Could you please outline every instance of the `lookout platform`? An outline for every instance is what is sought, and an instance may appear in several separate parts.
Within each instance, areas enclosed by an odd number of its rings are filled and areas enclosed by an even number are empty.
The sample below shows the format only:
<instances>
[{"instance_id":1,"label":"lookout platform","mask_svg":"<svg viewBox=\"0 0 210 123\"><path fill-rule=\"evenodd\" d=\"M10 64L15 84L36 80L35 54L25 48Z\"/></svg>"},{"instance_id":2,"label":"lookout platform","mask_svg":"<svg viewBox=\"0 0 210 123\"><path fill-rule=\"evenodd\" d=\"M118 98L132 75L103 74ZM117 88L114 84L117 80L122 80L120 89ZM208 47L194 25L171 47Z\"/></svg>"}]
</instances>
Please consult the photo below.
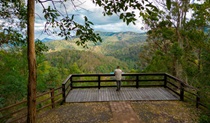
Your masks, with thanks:
<instances>
[{"instance_id":1,"label":"lookout platform","mask_svg":"<svg viewBox=\"0 0 210 123\"><path fill-rule=\"evenodd\" d=\"M129 74L122 74L123 77L122 82L121 90L116 92L116 83L113 78L114 74L75 74L69 75L69 77L63 82L62 87L62 91L64 102L92 102L115 101L124 101L129 100L138 101L149 100L147 101L160 100L184 100L184 90L185 85L182 81L168 74L160 73L152 73L148 74L140 73L133 73Z\"/></svg>"},{"instance_id":2,"label":"lookout platform","mask_svg":"<svg viewBox=\"0 0 210 123\"><path fill-rule=\"evenodd\" d=\"M179 100L179 97L172 93L167 88L161 87L156 87L140 88L136 88L122 87L120 91L116 91L116 88L112 87L108 87L110 88L103 88L99 89L95 88L75 89L71 90L66 99L66 102L94 102L113 101L124 101L128 100L137 101L142 101L149 100L147 101L158 100Z\"/></svg>"}]
</instances>

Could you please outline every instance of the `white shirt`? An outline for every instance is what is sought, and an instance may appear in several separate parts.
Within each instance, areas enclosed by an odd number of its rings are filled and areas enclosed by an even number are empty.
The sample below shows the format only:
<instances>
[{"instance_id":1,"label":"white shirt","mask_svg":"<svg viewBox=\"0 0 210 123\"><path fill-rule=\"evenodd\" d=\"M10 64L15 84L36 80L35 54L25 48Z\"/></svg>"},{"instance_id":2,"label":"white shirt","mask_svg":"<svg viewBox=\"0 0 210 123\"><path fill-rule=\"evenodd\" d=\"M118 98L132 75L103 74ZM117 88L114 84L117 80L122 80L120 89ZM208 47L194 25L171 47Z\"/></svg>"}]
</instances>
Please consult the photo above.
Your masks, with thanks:
<instances>
[{"instance_id":1,"label":"white shirt","mask_svg":"<svg viewBox=\"0 0 210 123\"><path fill-rule=\"evenodd\" d=\"M115 75L116 80L121 80L122 78L122 70L120 69L115 69L114 73Z\"/></svg>"}]
</instances>

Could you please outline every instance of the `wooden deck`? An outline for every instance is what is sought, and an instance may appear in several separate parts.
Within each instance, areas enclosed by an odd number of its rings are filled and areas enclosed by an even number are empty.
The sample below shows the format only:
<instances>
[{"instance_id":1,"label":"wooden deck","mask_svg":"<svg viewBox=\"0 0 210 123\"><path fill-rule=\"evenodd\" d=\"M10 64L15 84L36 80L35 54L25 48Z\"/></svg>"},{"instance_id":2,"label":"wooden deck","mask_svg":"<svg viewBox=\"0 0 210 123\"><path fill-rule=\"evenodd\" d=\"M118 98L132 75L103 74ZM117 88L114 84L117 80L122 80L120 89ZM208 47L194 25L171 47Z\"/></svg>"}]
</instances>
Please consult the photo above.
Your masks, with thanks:
<instances>
[{"instance_id":1,"label":"wooden deck","mask_svg":"<svg viewBox=\"0 0 210 123\"><path fill-rule=\"evenodd\" d=\"M71 90L69 94L66 99L66 102L88 102L107 101L114 101L131 100L136 100L134 101L143 100L179 100L179 98L171 93L170 91L165 88L160 87L152 88L137 88L139 89L133 88L124 88L122 87L120 91L116 91L116 88L104 88L98 89L94 88L88 89L75 89Z\"/></svg>"}]
</instances>

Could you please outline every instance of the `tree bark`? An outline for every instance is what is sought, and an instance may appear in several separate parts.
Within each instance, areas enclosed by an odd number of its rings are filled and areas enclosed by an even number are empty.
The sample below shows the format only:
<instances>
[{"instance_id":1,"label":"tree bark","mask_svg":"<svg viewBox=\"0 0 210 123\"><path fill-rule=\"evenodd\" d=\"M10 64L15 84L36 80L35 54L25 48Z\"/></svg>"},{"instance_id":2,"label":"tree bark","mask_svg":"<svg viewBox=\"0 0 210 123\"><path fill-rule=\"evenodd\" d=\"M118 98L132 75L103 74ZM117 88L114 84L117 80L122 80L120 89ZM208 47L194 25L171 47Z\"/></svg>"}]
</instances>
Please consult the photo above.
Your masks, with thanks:
<instances>
[{"instance_id":1,"label":"tree bark","mask_svg":"<svg viewBox=\"0 0 210 123\"><path fill-rule=\"evenodd\" d=\"M27 39L28 45L28 49L27 53L28 57L28 68L29 72L28 81L28 94L27 101L28 99L27 105L28 103L28 108L27 123L36 123L36 61L35 50L34 33L34 29L35 11L35 0L28 0L28 10L27 8L28 16L28 21L27 34L28 38Z\"/></svg>"}]
</instances>

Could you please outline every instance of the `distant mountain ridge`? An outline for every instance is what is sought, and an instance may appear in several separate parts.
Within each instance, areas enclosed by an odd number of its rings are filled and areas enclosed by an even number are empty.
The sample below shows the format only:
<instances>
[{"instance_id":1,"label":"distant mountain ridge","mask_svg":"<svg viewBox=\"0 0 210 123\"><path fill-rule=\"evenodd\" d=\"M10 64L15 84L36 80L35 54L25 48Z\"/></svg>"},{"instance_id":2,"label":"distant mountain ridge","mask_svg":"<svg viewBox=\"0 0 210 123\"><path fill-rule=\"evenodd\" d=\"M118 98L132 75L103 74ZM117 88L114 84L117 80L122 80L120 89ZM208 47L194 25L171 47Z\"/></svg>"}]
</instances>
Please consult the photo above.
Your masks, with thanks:
<instances>
[{"instance_id":1,"label":"distant mountain ridge","mask_svg":"<svg viewBox=\"0 0 210 123\"><path fill-rule=\"evenodd\" d=\"M107 36L120 35L134 35L145 34L147 33L138 33L129 31L127 32L98 32L100 31L96 32L97 33L101 36Z\"/></svg>"},{"instance_id":2,"label":"distant mountain ridge","mask_svg":"<svg viewBox=\"0 0 210 123\"><path fill-rule=\"evenodd\" d=\"M130 32L102 32L98 31L95 33L98 33L102 38L105 37L115 36L120 37L127 35L134 36L135 37L141 35L146 35L146 33L142 33ZM55 39L51 38L45 38L41 39L42 42L46 42L55 41ZM78 37L74 36L73 35L72 40Z\"/></svg>"},{"instance_id":3,"label":"distant mountain ridge","mask_svg":"<svg viewBox=\"0 0 210 123\"><path fill-rule=\"evenodd\" d=\"M49 38L45 38L41 40L43 42L47 42L54 41L54 39Z\"/></svg>"}]
</instances>

